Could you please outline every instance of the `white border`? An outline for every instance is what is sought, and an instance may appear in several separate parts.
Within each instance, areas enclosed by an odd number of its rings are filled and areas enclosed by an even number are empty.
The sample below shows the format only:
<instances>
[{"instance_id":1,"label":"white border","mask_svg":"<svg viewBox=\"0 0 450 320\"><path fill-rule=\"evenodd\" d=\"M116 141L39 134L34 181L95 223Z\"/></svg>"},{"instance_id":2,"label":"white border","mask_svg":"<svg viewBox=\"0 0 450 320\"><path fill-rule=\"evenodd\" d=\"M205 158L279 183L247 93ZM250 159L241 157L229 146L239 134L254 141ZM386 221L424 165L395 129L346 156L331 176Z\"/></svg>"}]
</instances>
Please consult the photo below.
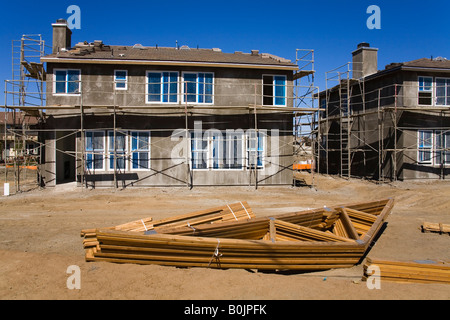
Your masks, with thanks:
<instances>
[{"instance_id":1,"label":"white border","mask_svg":"<svg viewBox=\"0 0 450 320\"><path fill-rule=\"evenodd\" d=\"M280 107L287 107L288 103L287 92L288 85L287 84L287 77L286 75L274 74L262 74L261 83L261 89L262 87L261 96L261 105L265 106ZM275 97L276 99L275 92L275 81L274 77L284 77L285 79L285 94L284 98L285 100L285 104L283 105L276 105L275 102ZM272 78L272 90L273 88L272 104L270 105L264 105L264 77L267 76L271 76Z\"/></svg>"},{"instance_id":2,"label":"white border","mask_svg":"<svg viewBox=\"0 0 450 320\"><path fill-rule=\"evenodd\" d=\"M129 170L130 172L139 171L150 171L151 169L151 131L149 130L128 130L130 142L129 140L129 163L130 161ZM149 134L148 149L148 168L133 168L133 158L132 156L133 152L146 152L143 150L139 151L139 148L135 151L132 150L132 138L133 140L132 133L134 132L146 132Z\"/></svg>"},{"instance_id":3,"label":"white border","mask_svg":"<svg viewBox=\"0 0 450 320\"><path fill-rule=\"evenodd\" d=\"M84 151L86 155L85 162L83 165L84 166L86 171L90 172L94 172L98 171L103 172L108 170L105 170L105 160L106 162L105 154L107 147L106 142L105 130L85 130L85 149ZM87 167L87 154L96 154L95 150L89 151L87 149L87 132L102 132L103 134L103 144L104 148L103 149L103 157L102 166L101 170L100 168L95 169L94 166L94 157L92 161L93 166L91 169Z\"/></svg>"},{"instance_id":4,"label":"white border","mask_svg":"<svg viewBox=\"0 0 450 320\"><path fill-rule=\"evenodd\" d=\"M81 69L74 69L68 68L64 69L60 68L57 68L53 69L53 83L52 94L55 96L80 96L80 95L82 91L82 78ZM62 93L56 93L56 71L65 71L66 73L66 78L65 82L66 86L65 90L67 91L67 71L69 71L70 70L74 71L79 71L79 78L78 82L79 86L79 92L77 93L66 93L68 92Z\"/></svg>"},{"instance_id":5,"label":"white border","mask_svg":"<svg viewBox=\"0 0 450 320\"><path fill-rule=\"evenodd\" d=\"M148 104L161 104L166 105L173 104L179 104L180 99L179 95L180 89L180 75L179 71L157 70L146 70L145 77L145 103ZM177 91L176 95L177 97L177 101L175 102L163 102L162 100L163 92L162 88L163 84L162 79L160 83L161 87L161 100L159 101L149 101L148 98L149 95L148 90L148 74L151 73L160 73L162 78L164 72L172 73L176 73L177 75ZM170 87L169 90L170 92Z\"/></svg>"},{"instance_id":6,"label":"white border","mask_svg":"<svg viewBox=\"0 0 450 320\"><path fill-rule=\"evenodd\" d=\"M180 100L182 104L194 104L203 106L204 105L214 105L215 97L214 98L215 92L215 72L193 71L184 71L182 72L181 81L181 95ZM212 74L212 102L208 103L204 102L198 102L199 93L198 92L198 75L199 73L208 74ZM196 101L194 102L188 102L184 101L185 99L185 84L184 75L186 74L195 74L197 75L196 80L196 91L195 95L196 97Z\"/></svg>"},{"instance_id":7,"label":"white border","mask_svg":"<svg viewBox=\"0 0 450 320\"><path fill-rule=\"evenodd\" d=\"M114 83L114 90L119 90L117 91L123 90L121 91L128 90L128 70L117 69L115 70L114 71L113 81ZM123 83L123 81L122 80L118 81L116 78L116 72L124 72L126 73L125 78L125 88L117 88L117 84L119 83Z\"/></svg>"}]
</instances>

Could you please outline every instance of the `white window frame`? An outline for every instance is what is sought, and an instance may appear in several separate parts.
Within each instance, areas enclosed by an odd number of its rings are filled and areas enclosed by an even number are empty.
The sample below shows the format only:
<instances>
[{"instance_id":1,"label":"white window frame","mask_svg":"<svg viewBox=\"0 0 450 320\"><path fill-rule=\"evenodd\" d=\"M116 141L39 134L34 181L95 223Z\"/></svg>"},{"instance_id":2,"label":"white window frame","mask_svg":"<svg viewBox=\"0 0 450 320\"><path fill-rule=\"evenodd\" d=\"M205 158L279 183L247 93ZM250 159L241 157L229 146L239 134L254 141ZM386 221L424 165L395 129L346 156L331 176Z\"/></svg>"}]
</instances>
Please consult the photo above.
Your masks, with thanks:
<instances>
[{"instance_id":1,"label":"white window frame","mask_svg":"<svg viewBox=\"0 0 450 320\"><path fill-rule=\"evenodd\" d=\"M445 80L450 82L450 78L440 77L435 77L434 84L434 97L435 105L438 106L450 106L450 104L447 104L447 102L450 96L450 83L448 84L446 84L446 91L445 100L444 104L438 104L437 102L438 98L437 93L438 88L437 81L439 79Z\"/></svg>"},{"instance_id":2,"label":"white window frame","mask_svg":"<svg viewBox=\"0 0 450 320\"><path fill-rule=\"evenodd\" d=\"M107 136L107 140L106 138L107 145L105 148L106 167L106 171L114 171L114 163L112 167L111 169L111 155L114 159L114 148L110 149L110 145L111 141L110 140L114 139L114 132L113 130L109 130L106 132ZM120 169L116 167L116 171L120 170L127 171L128 169L128 140L129 136L127 132L116 130L116 140L117 138L117 134L121 134L124 135L125 143L125 147L123 151L118 151L116 146L116 155L118 155L118 152L123 153L125 168L120 168Z\"/></svg>"},{"instance_id":3,"label":"white window frame","mask_svg":"<svg viewBox=\"0 0 450 320\"><path fill-rule=\"evenodd\" d=\"M117 90L127 90L128 88L128 70L114 70L114 89ZM125 80L118 80L117 77L117 72L125 72ZM116 86L120 83L126 84L124 85L126 86L122 88Z\"/></svg>"},{"instance_id":4,"label":"white window frame","mask_svg":"<svg viewBox=\"0 0 450 320\"><path fill-rule=\"evenodd\" d=\"M443 142L443 145L439 147L443 150L448 143L450 146L450 142L447 142L447 139L450 139L450 130L439 130L425 129L421 129L417 131L417 163L420 164L430 166L440 166L441 162L438 163L436 160L438 152L441 152L437 148L439 144L436 140L442 136L443 136L442 144ZM421 141L420 136L421 132L430 132L431 134L430 142L431 146L424 148L420 148ZM442 158L443 156L443 165L447 167L450 163L450 151L443 151ZM430 152L430 161L420 161L420 152Z\"/></svg>"},{"instance_id":5,"label":"white window frame","mask_svg":"<svg viewBox=\"0 0 450 320\"><path fill-rule=\"evenodd\" d=\"M103 130L86 130L86 133L92 133L99 132L103 134L103 151L101 154L102 156L102 168L94 168L95 158L95 154L99 155L100 153L96 153L96 149L88 150L87 147L87 134L85 134L85 152L86 156L85 163L84 165L86 170L99 171L105 171L105 150L107 149L106 142L106 138L105 131ZM93 155L92 164L93 164L92 168L88 168L87 163L87 157L88 153Z\"/></svg>"},{"instance_id":6,"label":"white window frame","mask_svg":"<svg viewBox=\"0 0 450 320\"><path fill-rule=\"evenodd\" d=\"M434 77L432 76L418 76L417 79L417 104L420 106L433 106L435 103L435 97L434 82L435 84ZM420 104L420 93L422 92L427 92L431 93L431 104ZM432 79L431 80L431 88L428 90L421 90L420 81L421 78L425 79L426 78Z\"/></svg>"},{"instance_id":7,"label":"white window frame","mask_svg":"<svg viewBox=\"0 0 450 320\"><path fill-rule=\"evenodd\" d=\"M214 135L209 135L205 139L203 131L201 137L199 137L200 142L206 141L206 145L205 149L200 149L193 151L192 146L192 142L194 131L190 131L189 151L190 153L190 161L189 163L191 170L200 171L235 171L242 171L246 168L247 160L245 153L247 145L246 143L247 137L245 132L239 133L241 136L241 150L242 162L240 168L225 168L221 166L226 165L227 159L223 156L225 155L221 150L223 146L224 139L227 139L227 133L223 134L222 132L222 138L221 143L218 144L218 152L222 157L218 158L219 167L214 169L214 163L215 159L214 154L214 146L215 142ZM206 153L206 168L194 168L193 165L194 158L193 156L193 152L202 153ZM228 145L225 143L226 147Z\"/></svg>"},{"instance_id":8,"label":"white window frame","mask_svg":"<svg viewBox=\"0 0 450 320\"><path fill-rule=\"evenodd\" d=\"M129 151L130 157L129 162L130 160L130 166L129 166L131 171L150 171L151 169L151 131L147 130L130 130L129 133L130 140L129 145ZM143 150L139 148L135 150L133 150L133 134L135 133L148 133L148 150ZM133 154L137 152L140 153L144 153L144 152L148 153L148 168L133 168Z\"/></svg>"},{"instance_id":9,"label":"white window frame","mask_svg":"<svg viewBox=\"0 0 450 320\"><path fill-rule=\"evenodd\" d=\"M81 69L75 69L65 68L67 69L60 68L56 68L54 69L53 70L53 95L58 96L78 96L81 94L82 88L82 78ZM78 92L76 93L68 93L68 84L69 82L67 78L68 74L68 71L78 71L79 73L78 86ZM56 86L57 82L56 75L57 71L63 71L66 73L65 80L65 92L61 93L61 92L57 93L56 90Z\"/></svg>"},{"instance_id":10,"label":"white window frame","mask_svg":"<svg viewBox=\"0 0 450 320\"><path fill-rule=\"evenodd\" d=\"M180 87L179 89L180 83L180 76L178 71L158 70L148 70L146 71L145 80L145 103L148 104L178 104L180 100L179 95ZM168 73L176 73L177 75L177 79L176 83L177 87L176 98L177 98L176 102L166 101L168 102L163 102L163 94L164 96L163 89L164 84L163 80L162 82L163 74L167 72ZM149 92L148 88L149 84L149 80L148 75L151 73L159 73L160 75L160 89L161 87L160 101L149 101ZM169 99L167 100L170 100L170 85L169 88ZM169 84L171 83L169 80Z\"/></svg>"},{"instance_id":11,"label":"white window frame","mask_svg":"<svg viewBox=\"0 0 450 320\"><path fill-rule=\"evenodd\" d=\"M200 141L201 146L203 146L203 142L205 138L204 135L204 131L203 133L202 131L200 137L197 138L192 136L195 135L195 131L189 131L189 150L190 158L189 165L191 170L200 171L207 171L211 169L211 165L210 160L211 160L210 153L211 155L210 146L210 137L206 138L207 143L206 145L206 149L201 149L195 148L195 151L193 150L192 145L194 139L198 141ZM206 168L194 168L194 165L193 160L194 162L193 152L199 153L201 154L206 153Z\"/></svg>"},{"instance_id":12,"label":"white window frame","mask_svg":"<svg viewBox=\"0 0 450 320\"><path fill-rule=\"evenodd\" d=\"M262 99L261 104L264 105L264 97L265 99L264 92L264 85L265 87L264 81L264 77L272 77L272 88L273 92L272 97L272 104L266 106L286 107L288 105L287 96L288 92L287 87L287 77L286 75L274 74L263 74L261 79L262 87L261 97ZM275 81L275 77L283 77L285 82L284 87L284 97L279 97L275 95L275 87L276 89ZM276 98L283 98L284 100L284 104L275 104Z\"/></svg>"},{"instance_id":13,"label":"white window frame","mask_svg":"<svg viewBox=\"0 0 450 320\"><path fill-rule=\"evenodd\" d=\"M194 71L183 71L182 73L181 98L182 103L187 103L203 105L213 105L215 100L214 98L215 92L215 74L214 72L210 72ZM201 95L205 96L206 94L207 93L200 94L198 89L199 87L198 76L200 74L211 74L212 76L212 84L211 82L212 89L211 98L211 102L199 102L199 96ZM196 80L195 84L196 88L195 97L195 102L186 102L186 87L185 74L196 74ZM203 82L204 85L206 85L206 82ZM192 94L187 94L190 95Z\"/></svg>"},{"instance_id":14,"label":"white window frame","mask_svg":"<svg viewBox=\"0 0 450 320\"><path fill-rule=\"evenodd\" d=\"M256 131L258 136L261 134L261 138L263 139L262 144L262 151L258 151L258 142L257 140L256 146L256 150L253 150L253 148L250 148L250 141L251 137L249 131L247 131L246 136L246 142L245 154L246 162L246 166L247 170L254 169L253 164L251 167L250 162L249 152L256 151L258 154L258 152L262 152L261 161L262 166L258 166L257 162L255 167L259 170L264 170L265 168L265 162L267 146L267 131L265 130L258 130ZM253 130L255 133L254 129L250 129ZM255 160L258 162L258 159ZM258 141L260 138L258 137Z\"/></svg>"}]
</instances>

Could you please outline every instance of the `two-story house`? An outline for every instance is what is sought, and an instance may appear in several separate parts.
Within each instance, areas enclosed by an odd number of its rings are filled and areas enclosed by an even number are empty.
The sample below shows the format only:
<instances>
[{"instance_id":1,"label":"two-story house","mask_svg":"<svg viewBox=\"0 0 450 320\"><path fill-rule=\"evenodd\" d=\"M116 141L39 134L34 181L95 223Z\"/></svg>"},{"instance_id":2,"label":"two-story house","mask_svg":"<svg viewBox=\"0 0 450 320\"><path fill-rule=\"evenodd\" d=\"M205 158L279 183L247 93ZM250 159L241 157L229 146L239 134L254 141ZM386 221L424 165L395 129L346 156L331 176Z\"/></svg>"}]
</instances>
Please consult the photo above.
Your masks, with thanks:
<instances>
[{"instance_id":1,"label":"two-story house","mask_svg":"<svg viewBox=\"0 0 450 320\"><path fill-rule=\"evenodd\" d=\"M339 174L344 177L363 177L380 180L441 179L448 177L450 170L450 61L444 58L426 58L400 63L389 64L382 70L377 70L378 49L370 47L369 43L361 43L352 54L353 58L352 67L353 74L349 76L341 76L337 85L323 91L319 94L320 104L325 110L321 115L318 146L320 159L318 169L320 173Z\"/></svg>"},{"instance_id":2,"label":"two-story house","mask_svg":"<svg viewBox=\"0 0 450 320\"><path fill-rule=\"evenodd\" d=\"M107 45L101 41L81 42L72 47L71 32L65 20L59 20L53 25L53 52L40 60L46 64L46 115L41 138L46 147L42 162L43 183L48 186L75 180L87 186L177 186L220 185L269 185L292 184L293 98L293 78L298 66L288 60L258 51L226 53L217 48L208 49L190 48L186 46L167 47L135 45L131 46Z\"/></svg>"}]
</instances>

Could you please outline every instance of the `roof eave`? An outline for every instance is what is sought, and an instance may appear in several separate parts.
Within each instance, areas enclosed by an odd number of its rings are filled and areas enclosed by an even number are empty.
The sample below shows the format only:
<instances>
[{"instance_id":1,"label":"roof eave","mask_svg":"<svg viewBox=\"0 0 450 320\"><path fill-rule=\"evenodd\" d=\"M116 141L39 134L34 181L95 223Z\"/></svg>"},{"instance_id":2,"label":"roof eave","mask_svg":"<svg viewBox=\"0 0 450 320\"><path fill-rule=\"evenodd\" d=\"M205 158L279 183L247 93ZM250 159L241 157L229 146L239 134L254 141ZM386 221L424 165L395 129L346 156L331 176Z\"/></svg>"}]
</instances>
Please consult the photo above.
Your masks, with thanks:
<instances>
[{"instance_id":1,"label":"roof eave","mask_svg":"<svg viewBox=\"0 0 450 320\"><path fill-rule=\"evenodd\" d=\"M63 63L86 64L103 64L126 65L145 65L180 66L210 67L238 68L255 69L280 70L293 71L299 70L297 65L278 65L237 63L217 62L201 62L179 61L170 61L148 60L107 59L82 59L47 57L41 58L41 62L54 63Z\"/></svg>"}]
</instances>

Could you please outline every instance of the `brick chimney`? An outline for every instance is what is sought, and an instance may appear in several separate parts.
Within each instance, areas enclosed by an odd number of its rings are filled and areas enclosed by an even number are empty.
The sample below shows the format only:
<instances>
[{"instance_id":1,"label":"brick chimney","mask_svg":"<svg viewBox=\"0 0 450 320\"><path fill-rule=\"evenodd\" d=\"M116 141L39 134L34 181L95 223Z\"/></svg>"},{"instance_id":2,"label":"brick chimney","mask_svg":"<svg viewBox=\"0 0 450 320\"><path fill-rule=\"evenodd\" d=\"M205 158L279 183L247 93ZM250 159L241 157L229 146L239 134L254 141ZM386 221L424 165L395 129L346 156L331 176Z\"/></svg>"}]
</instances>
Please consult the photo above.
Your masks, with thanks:
<instances>
[{"instance_id":1,"label":"brick chimney","mask_svg":"<svg viewBox=\"0 0 450 320\"><path fill-rule=\"evenodd\" d=\"M356 50L352 52L353 58L353 79L359 79L375 73L378 71L377 60L377 56L378 48L371 48L369 43L363 42L358 45Z\"/></svg>"},{"instance_id":2,"label":"brick chimney","mask_svg":"<svg viewBox=\"0 0 450 320\"><path fill-rule=\"evenodd\" d=\"M71 38L72 32L69 28L66 20L64 19L59 19L56 21L57 22L52 24L53 30L53 36L52 53L57 53L61 51L63 49L67 49L71 48Z\"/></svg>"}]
</instances>

